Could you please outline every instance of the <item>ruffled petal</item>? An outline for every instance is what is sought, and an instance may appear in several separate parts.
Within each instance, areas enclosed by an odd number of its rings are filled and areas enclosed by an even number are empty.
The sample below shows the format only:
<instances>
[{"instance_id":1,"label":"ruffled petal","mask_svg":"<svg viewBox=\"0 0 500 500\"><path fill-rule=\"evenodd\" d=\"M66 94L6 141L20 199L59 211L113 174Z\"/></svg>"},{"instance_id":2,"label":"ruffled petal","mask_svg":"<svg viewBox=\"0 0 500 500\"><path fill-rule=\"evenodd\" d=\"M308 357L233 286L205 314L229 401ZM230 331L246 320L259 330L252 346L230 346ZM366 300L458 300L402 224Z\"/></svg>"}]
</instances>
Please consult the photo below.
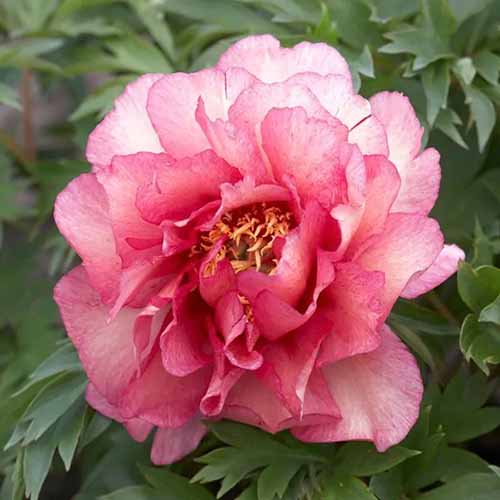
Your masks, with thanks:
<instances>
[{"instance_id":1,"label":"ruffled petal","mask_svg":"<svg viewBox=\"0 0 500 500\"><path fill-rule=\"evenodd\" d=\"M423 130L408 98L399 92L382 92L377 94L370 99L373 115L385 126L389 148L389 159L397 168L401 178L401 187L399 195L393 207L392 212L402 212L427 214L434 205L439 191L440 177L439 153L433 149L426 150L417 158L420 149Z\"/></svg>"},{"instance_id":2,"label":"ruffled petal","mask_svg":"<svg viewBox=\"0 0 500 500\"><path fill-rule=\"evenodd\" d=\"M380 344L379 321L382 309L378 296L382 294L384 283L384 273L373 271L366 271L353 262L338 263L335 267L335 279L322 295L322 303L321 312L330 322L329 334L323 341L317 363L320 366L340 360L358 354L369 352L377 348Z\"/></svg>"},{"instance_id":3,"label":"ruffled petal","mask_svg":"<svg viewBox=\"0 0 500 500\"><path fill-rule=\"evenodd\" d=\"M135 373L136 368L133 338L133 331L134 321L139 311L135 309L123 308L111 323L107 321L108 311L102 303L97 293L90 285L87 275L83 266L78 266L60 280L56 286L54 293L55 300L58 305L67 332L77 350L83 366L90 380L102 396L112 405L117 405L123 393L127 388Z\"/></svg>"},{"instance_id":4,"label":"ruffled petal","mask_svg":"<svg viewBox=\"0 0 500 500\"><path fill-rule=\"evenodd\" d=\"M108 202L103 188L94 174L84 174L71 181L68 185L58 196L55 203L54 218L59 230L71 246L81 257L91 283L99 292L104 302L109 303L116 297L117 287L120 277L121 262L116 250L115 241L110 219Z\"/></svg>"},{"instance_id":5,"label":"ruffled petal","mask_svg":"<svg viewBox=\"0 0 500 500\"><path fill-rule=\"evenodd\" d=\"M431 266L424 271L418 273L411 278L400 295L409 299L417 297L431 290L441 284L456 272L459 261L464 260L465 255L462 249L455 245L444 245L443 249Z\"/></svg>"},{"instance_id":6,"label":"ruffled petal","mask_svg":"<svg viewBox=\"0 0 500 500\"><path fill-rule=\"evenodd\" d=\"M87 159L97 169L109 164L114 155L126 155L141 152L150 152L161 153L163 149L147 113L146 108L149 92L153 84L165 75L159 74L146 74L128 85L123 93L115 100L114 108L94 130L89 137L86 152Z\"/></svg>"},{"instance_id":7,"label":"ruffled petal","mask_svg":"<svg viewBox=\"0 0 500 500\"><path fill-rule=\"evenodd\" d=\"M313 72L323 75L332 74L343 75L350 83L351 77L348 64L338 51L327 44L303 42L290 49L280 47L280 42L270 35L248 37L232 45L221 57L217 65L218 70L226 71L232 68L244 68L263 82L270 83L285 81L294 74L306 72Z\"/></svg>"},{"instance_id":8,"label":"ruffled petal","mask_svg":"<svg viewBox=\"0 0 500 500\"><path fill-rule=\"evenodd\" d=\"M191 158L185 158L171 165L166 164L161 156L150 160L155 163L154 177L151 178L150 182L140 187L137 194L137 206L143 218L153 224L159 224L165 220L182 220L188 217L195 211L220 198L220 185L226 182L235 182L240 179L240 173L217 156L209 149Z\"/></svg>"},{"instance_id":9,"label":"ruffled petal","mask_svg":"<svg viewBox=\"0 0 500 500\"><path fill-rule=\"evenodd\" d=\"M154 465L167 465L179 460L196 449L202 439L207 432L207 428L202 423L199 417L195 417L182 426L175 428L161 428L156 432L151 453L151 459Z\"/></svg>"},{"instance_id":10,"label":"ruffled petal","mask_svg":"<svg viewBox=\"0 0 500 500\"><path fill-rule=\"evenodd\" d=\"M348 129L338 121L332 118L328 123L314 118L308 118L306 112L303 108L288 108L284 109L273 109L266 116L262 124L262 138L263 148L270 162L274 176L278 181L282 182L284 176L292 177L298 192L303 200L316 199L323 206L328 209L335 203L338 197L337 191L344 177L344 166L340 164L341 158L341 147L347 140Z\"/></svg>"},{"instance_id":11,"label":"ruffled petal","mask_svg":"<svg viewBox=\"0 0 500 500\"><path fill-rule=\"evenodd\" d=\"M407 434L418 418L423 389L421 377L416 361L403 344L385 325L381 331L382 342L379 348L367 354L362 354L342 360L323 369L330 390L340 410L343 419L332 425L319 425L294 429L293 434L303 441L314 442L331 442L351 440L368 440L373 441L378 450L382 452L401 441Z\"/></svg>"},{"instance_id":12,"label":"ruffled petal","mask_svg":"<svg viewBox=\"0 0 500 500\"><path fill-rule=\"evenodd\" d=\"M194 155L210 148L210 144L196 120L195 114L200 96L206 107L207 114L211 119L226 118L228 109L236 97L245 88L254 83L254 78L243 70L232 71L226 74L216 69L207 69L192 74L178 73L163 76L151 89L147 105L147 110L156 131L165 150L177 159Z\"/></svg>"},{"instance_id":13,"label":"ruffled petal","mask_svg":"<svg viewBox=\"0 0 500 500\"><path fill-rule=\"evenodd\" d=\"M410 279L414 274L425 270L433 263L443 248L443 236L436 221L424 216L413 214L391 214L387 220L383 232L369 238L359 249L353 260L367 270L384 272L385 278L385 287L381 299L385 313L388 314L392 306Z\"/></svg>"},{"instance_id":14,"label":"ruffled petal","mask_svg":"<svg viewBox=\"0 0 500 500\"><path fill-rule=\"evenodd\" d=\"M160 351L158 350L144 371L130 383L120 403L120 408L123 416L128 419L133 418L140 418L160 427L180 427L187 423L198 411L200 402L207 388L211 373L211 368L203 368L185 377L177 377L170 374L163 368Z\"/></svg>"}]
</instances>

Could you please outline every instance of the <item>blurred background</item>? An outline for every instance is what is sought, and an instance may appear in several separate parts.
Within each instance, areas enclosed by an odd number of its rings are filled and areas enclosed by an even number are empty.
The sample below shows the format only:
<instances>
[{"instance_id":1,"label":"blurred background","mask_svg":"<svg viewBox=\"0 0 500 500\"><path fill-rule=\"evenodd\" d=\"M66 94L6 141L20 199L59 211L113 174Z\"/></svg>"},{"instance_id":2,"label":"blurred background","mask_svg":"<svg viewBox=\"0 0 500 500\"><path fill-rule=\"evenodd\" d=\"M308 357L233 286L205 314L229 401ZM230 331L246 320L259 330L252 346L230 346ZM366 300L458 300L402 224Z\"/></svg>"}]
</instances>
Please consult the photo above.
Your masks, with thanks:
<instances>
[{"instance_id":1,"label":"blurred background","mask_svg":"<svg viewBox=\"0 0 500 500\"><path fill-rule=\"evenodd\" d=\"M410 97L426 130L425 140L441 151L443 174L440 199L432 215L439 220L448 241L462 245L473 265L498 265L500 249L500 146L497 116L500 103L500 0L18 0L0 0L0 449L0 463L1 499L30 497L51 500L106 498L130 498L110 493L139 481L136 462L148 463L148 445L133 444L123 431L85 406L83 395L85 380L74 352L66 340L51 293L57 279L77 262L52 222L54 196L75 176L90 169L84 158L86 138L127 84L145 72L193 71L214 64L223 50L245 34L272 33L288 46L304 40L328 43L340 50L351 66L356 87L367 97L381 89L400 90ZM418 355L427 377L446 385L462 363L459 342L460 324L469 311L451 281L416 304L401 302L392 316L402 337ZM495 364L500 362L500 336L498 329L487 333L488 340L467 351L478 374L473 390L485 395L478 404L500 405ZM500 463L500 438L492 417L477 436L469 433L466 448L491 464ZM188 462L177 465L175 470L190 478L193 465ZM491 378L482 380L481 367Z\"/></svg>"}]
</instances>

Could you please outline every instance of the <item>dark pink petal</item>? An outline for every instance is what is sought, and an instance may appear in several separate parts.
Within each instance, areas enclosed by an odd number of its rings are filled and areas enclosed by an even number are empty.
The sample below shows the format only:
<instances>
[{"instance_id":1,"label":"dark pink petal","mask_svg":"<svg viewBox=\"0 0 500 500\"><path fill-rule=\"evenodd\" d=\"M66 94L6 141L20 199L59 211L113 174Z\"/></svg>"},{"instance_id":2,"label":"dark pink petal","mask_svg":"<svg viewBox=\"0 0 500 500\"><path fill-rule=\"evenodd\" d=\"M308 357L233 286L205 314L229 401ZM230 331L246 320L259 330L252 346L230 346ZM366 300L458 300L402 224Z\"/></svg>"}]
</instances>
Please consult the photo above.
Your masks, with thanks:
<instances>
[{"instance_id":1,"label":"dark pink petal","mask_svg":"<svg viewBox=\"0 0 500 500\"><path fill-rule=\"evenodd\" d=\"M141 152L151 152L158 153L163 152L163 148L146 111L146 106L149 92L153 84L164 76L160 74L146 74L127 86L124 91L114 104L114 108L94 130L89 137L86 152L87 159L97 169L109 164L114 155L126 155Z\"/></svg>"},{"instance_id":2,"label":"dark pink petal","mask_svg":"<svg viewBox=\"0 0 500 500\"><path fill-rule=\"evenodd\" d=\"M177 428L161 428L156 432L151 453L151 459L154 465L167 465L179 460L196 449L207 430L198 417L194 418L182 426Z\"/></svg>"},{"instance_id":3,"label":"dark pink petal","mask_svg":"<svg viewBox=\"0 0 500 500\"><path fill-rule=\"evenodd\" d=\"M434 205L439 191L440 177L439 154L435 149L428 149L417 157L420 150L423 129L408 98L397 92L381 92L370 99L373 115L385 126L389 148L389 159L397 168L401 178L401 191L391 211L427 214Z\"/></svg>"},{"instance_id":4,"label":"dark pink petal","mask_svg":"<svg viewBox=\"0 0 500 500\"><path fill-rule=\"evenodd\" d=\"M90 383L87 387L86 394L86 399L89 405L103 415L109 418L124 424L125 427L133 439L139 442L143 442L147 438L153 427L153 425L143 420L137 419L124 420L118 408L110 404L97 390L94 385Z\"/></svg>"},{"instance_id":5,"label":"dark pink petal","mask_svg":"<svg viewBox=\"0 0 500 500\"><path fill-rule=\"evenodd\" d=\"M219 299L215 307L215 322L219 332L222 334L226 344L229 344L243 333L246 326L246 319L244 309L236 291L229 291Z\"/></svg>"},{"instance_id":6,"label":"dark pink petal","mask_svg":"<svg viewBox=\"0 0 500 500\"><path fill-rule=\"evenodd\" d=\"M263 349L264 363L258 372L258 376L273 389L293 415L300 419L303 413L306 388L312 371L315 365L317 356L322 342L331 330L331 323L321 316L316 316L298 330L276 342L270 343Z\"/></svg>"},{"instance_id":7,"label":"dark pink petal","mask_svg":"<svg viewBox=\"0 0 500 500\"><path fill-rule=\"evenodd\" d=\"M228 292L236 290L237 286L235 273L230 263L227 259L225 259L217 263L217 264L214 274L208 276L204 276L202 271L204 266L200 265L199 282L199 288L200 294L205 302L211 306L214 306L220 298Z\"/></svg>"},{"instance_id":8,"label":"dark pink petal","mask_svg":"<svg viewBox=\"0 0 500 500\"><path fill-rule=\"evenodd\" d=\"M170 374L180 377L188 375L207 365L211 360L207 336L206 323L207 308L197 293L191 293L192 285L185 285L174 298L173 307L173 320L161 335L160 342L163 366Z\"/></svg>"},{"instance_id":9,"label":"dark pink petal","mask_svg":"<svg viewBox=\"0 0 500 500\"><path fill-rule=\"evenodd\" d=\"M122 415L127 418L140 418L160 427L180 427L186 423L197 413L200 402L207 389L211 374L211 368L203 368L185 377L177 377L170 374L164 369L159 351L158 350L142 374L133 380L129 385L120 403Z\"/></svg>"},{"instance_id":10,"label":"dark pink petal","mask_svg":"<svg viewBox=\"0 0 500 500\"><path fill-rule=\"evenodd\" d=\"M391 214L387 219L383 232L368 238L352 259L367 270L384 272L385 282L384 292L381 297L385 313L388 313L390 309L410 279L414 274L425 270L433 263L443 248L443 236L436 221L424 216L413 214Z\"/></svg>"},{"instance_id":11,"label":"dark pink petal","mask_svg":"<svg viewBox=\"0 0 500 500\"><path fill-rule=\"evenodd\" d=\"M354 263L346 262L335 265L335 278L333 283L322 293L320 311L330 322L329 334L323 342L317 362L319 366L330 363L358 354L369 352L377 348L380 344L379 321L382 310L378 297L383 292L384 280L383 273L366 271Z\"/></svg>"},{"instance_id":12,"label":"dark pink petal","mask_svg":"<svg viewBox=\"0 0 500 500\"><path fill-rule=\"evenodd\" d=\"M348 131L345 126L332 118L328 123L314 118L308 118L304 108L287 108L285 109L272 109L266 116L262 124L262 142L264 150L270 162L275 177L280 183L285 175L292 177L298 192L303 200L315 199L328 210L334 204L338 196L336 190L344 177L344 165L341 165L341 144L347 142Z\"/></svg>"},{"instance_id":13,"label":"dark pink petal","mask_svg":"<svg viewBox=\"0 0 500 500\"><path fill-rule=\"evenodd\" d=\"M262 81L269 83L285 81L294 74L306 72L314 72L322 75L333 74L343 75L349 82L351 78L348 64L338 51L328 45L321 43L312 44L307 42L303 42L290 49L280 47L280 42L270 35L248 37L232 45L221 57L217 65L218 70L226 71L232 68L244 68Z\"/></svg>"},{"instance_id":14,"label":"dark pink petal","mask_svg":"<svg viewBox=\"0 0 500 500\"><path fill-rule=\"evenodd\" d=\"M90 380L102 396L112 405L117 405L121 396L134 376L136 368L133 338L133 325L139 310L124 308L120 311L112 322L107 322L108 312L96 292L89 283L87 274L82 266L78 266L60 280L56 286L54 293L55 300L59 307L64 324L69 336L76 348L83 366Z\"/></svg>"},{"instance_id":15,"label":"dark pink petal","mask_svg":"<svg viewBox=\"0 0 500 500\"><path fill-rule=\"evenodd\" d=\"M295 436L304 441L315 442L331 442L351 440L369 440L374 442L377 449L381 452L398 443L405 437L418 418L423 389L421 377L416 361L403 344L385 325L382 330L382 343L378 349L367 354L362 354L342 360L323 369L331 392L340 410L342 418L338 423L327 425L319 425L294 429Z\"/></svg>"},{"instance_id":16,"label":"dark pink petal","mask_svg":"<svg viewBox=\"0 0 500 500\"><path fill-rule=\"evenodd\" d=\"M117 253L110 219L108 202L103 188L94 174L84 174L71 181L68 185L58 196L55 203L54 218L59 230L71 246L81 257L91 283L99 292L104 302L109 304L116 296L121 266L121 261Z\"/></svg>"},{"instance_id":17,"label":"dark pink petal","mask_svg":"<svg viewBox=\"0 0 500 500\"><path fill-rule=\"evenodd\" d=\"M203 98L208 116L212 119L226 118L229 107L242 90L253 83L254 78L243 70L234 71L227 74L212 68L189 74L181 73L165 75L151 88L147 105L147 110L156 131L165 150L177 159L193 156L211 147L195 118L195 114L199 98Z\"/></svg>"},{"instance_id":18,"label":"dark pink petal","mask_svg":"<svg viewBox=\"0 0 500 500\"><path fill-rule=\"evenodd\" d=\"M220 184L227 182L236 182L240 177L238 171L219 158L211 151L205 151L191 158L186 158L177 162L172 165L168 165L159 158L156 167L155 176L148 184L144 184L139 190L137 196L137 205L142 217L153 224L159 224L166 219L173 220L181 220L189 217L191 213L201 208L205 205L220 198Z\"/></svg>"},{"instance_id":19,"label":"dark pink petal","mask_svg":"<svg viewBox=\"0 0 500 500\"><path fill-rule=\"evenodd\" d=\"M465 256L464 252L456 245L444 245L443 249L431 266L424 271L416 274L410 279L400 296L411 299L417 297L431 290L446 280L456 272L459 261L464 260Z\"/></svg>"}]
</instances>

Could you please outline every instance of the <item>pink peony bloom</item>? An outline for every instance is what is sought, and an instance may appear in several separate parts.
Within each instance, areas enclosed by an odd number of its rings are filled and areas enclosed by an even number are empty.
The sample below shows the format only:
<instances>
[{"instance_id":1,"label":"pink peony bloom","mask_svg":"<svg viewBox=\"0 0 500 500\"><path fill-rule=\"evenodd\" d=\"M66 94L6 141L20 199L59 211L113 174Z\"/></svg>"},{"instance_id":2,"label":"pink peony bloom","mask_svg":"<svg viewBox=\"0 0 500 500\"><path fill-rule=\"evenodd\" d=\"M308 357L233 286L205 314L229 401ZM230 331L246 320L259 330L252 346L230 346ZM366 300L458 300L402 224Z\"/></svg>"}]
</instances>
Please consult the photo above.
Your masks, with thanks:
<instances>
[{"instance_id":1,"label":"pink peony bloom","mask_svg":"<svg viewBox=\"0 0 500 500\"><path fill-rule=\"evenodd\" d=\"M215 67L191 74L147 74L128 86L111 111L90 135L86 155L94 170L73 180L57 199L54 215L59 229L84 262L60 280L54 292L64 323L90 379L86 399L96 410L124 424L134 439L142 440L157 426L152 452L153 463L171 463L193 450L206 432L202 419L233 419L273 432L288 429L301 441L372 440L380 452L401 441L417 420L423 385L414 357L384 323L397 297L413 298L430 290L452 275L464 253L456 246L445 246L438 223L427 216L438 195L440 178L439 153L432 148L420 152L423 130L408 99L398 92L383 92L367 100L353 91L348 65L335 49L323 44L303 43L286 50L272 36L256 36L239 41L226 52Z\"/></svg>"}]
</instances>

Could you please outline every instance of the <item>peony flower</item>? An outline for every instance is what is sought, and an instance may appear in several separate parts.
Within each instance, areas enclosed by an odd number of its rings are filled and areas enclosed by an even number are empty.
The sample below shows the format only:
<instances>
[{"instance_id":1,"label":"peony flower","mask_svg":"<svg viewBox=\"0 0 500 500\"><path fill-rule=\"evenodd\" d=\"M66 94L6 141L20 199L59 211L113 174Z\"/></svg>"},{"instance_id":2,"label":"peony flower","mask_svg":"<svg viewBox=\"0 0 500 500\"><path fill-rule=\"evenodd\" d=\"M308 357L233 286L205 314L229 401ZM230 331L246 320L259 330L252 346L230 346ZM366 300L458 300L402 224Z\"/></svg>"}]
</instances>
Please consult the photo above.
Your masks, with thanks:
<instances>
[{"instance_id":1,"label":"peony flower","mask_svg":"<svg viewBox=\"0 0 500 500\"><path fill-rule=\"evenodd\" d=\"M433 148L420 151L423 130L408 99L398 92L382 92L367 100L354 92L348 65L335 49L323 44L302 43L289 50L271 36L255 36L234 44L213 68L190 74L147 74L130 84L89 138L86 155L93 169L72 181L56 200L55 219L61 232L82 259L82 264L61 279L54 292L62 317L89 379L87 401L98 411L124 424L134 439L143 440L156 427L152 451L153 463L172 463L194 449L205 433L204 419L231 419L275 432L288 428L299 440L311 442L371 440L381 452L402 440L417 420L423 383L414 357L384 322L398 297L413 298L432 289L453 274L463 253L458 247L445 245L438 223L427 216L438 196L440 178L439 153Z\"/></svg>"}]
</instances>

